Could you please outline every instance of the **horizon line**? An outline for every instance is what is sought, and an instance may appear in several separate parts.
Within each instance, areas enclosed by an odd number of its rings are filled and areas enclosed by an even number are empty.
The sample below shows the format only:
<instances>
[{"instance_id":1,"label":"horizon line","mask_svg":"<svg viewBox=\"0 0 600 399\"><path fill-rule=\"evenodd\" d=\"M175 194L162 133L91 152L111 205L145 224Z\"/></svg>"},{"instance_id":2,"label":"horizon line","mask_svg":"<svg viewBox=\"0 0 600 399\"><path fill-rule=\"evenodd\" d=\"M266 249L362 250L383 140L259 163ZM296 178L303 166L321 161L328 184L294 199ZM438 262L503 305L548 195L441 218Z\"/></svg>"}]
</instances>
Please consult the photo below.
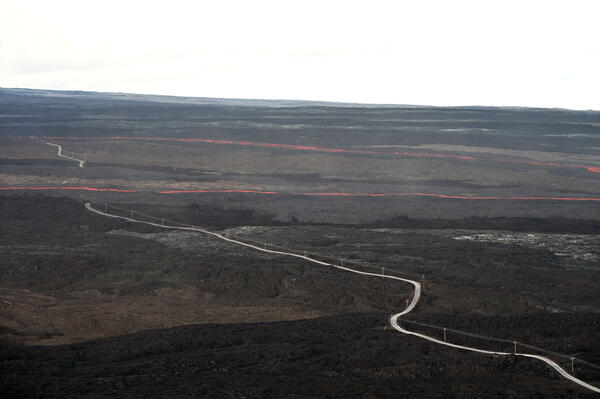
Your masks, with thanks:
<instances>
[{"instance_id":1,"label":"horizon line","mask_svg":"<svg viewBox=\"0 0 600 399\"><path fill-rule=\"evenodd\" d=\"M254 101L291 103L289 106L294 107L327 106L343 108L348 107L359 108L363 107L382 108L461 108L465 109L482 108L498 109L521 110L547 110L569 112L587 112L600 113L600 109L589 108L585 109L581 108L553 107L518 105L441 105L425 104L361 102L328 100L315 100L284 98L261 98L239 97L218 97L148 93L137 92L101 91L89 89L55 89L23 87L0 87L0 90L51 92L57 92L74 95L79 94L85 94L92 95L97 94L104 95L127 96L145 96L159 98L172 98L206 100L219 100L249 102ZM239 106L252 106L259 107L264 105L235 104ZM292 103L307 103L294 105Z\"/></svg>"}]
</instances>

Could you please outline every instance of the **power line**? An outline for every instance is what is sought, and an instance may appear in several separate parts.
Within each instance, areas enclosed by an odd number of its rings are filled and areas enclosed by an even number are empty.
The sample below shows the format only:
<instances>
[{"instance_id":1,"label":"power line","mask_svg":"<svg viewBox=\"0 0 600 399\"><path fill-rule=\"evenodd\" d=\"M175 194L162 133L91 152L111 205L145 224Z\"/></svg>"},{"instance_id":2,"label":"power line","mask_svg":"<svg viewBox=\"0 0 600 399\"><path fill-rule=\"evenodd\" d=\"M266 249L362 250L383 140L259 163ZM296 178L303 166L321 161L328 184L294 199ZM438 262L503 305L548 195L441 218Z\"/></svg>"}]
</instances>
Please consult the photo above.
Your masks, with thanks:
<instances>
[{"instance_id":1,"label":"power line","mask_svg":"<svg viewBox=\"0 0 600 399\"><path fill-rule=\"evenodd\" d=\"M513 355L539 359L548 364L566 378L586 388L600 393L600 389L581 380L568 373L556 363L549 359L538 355L517 352L517 344L532 349L563 358L568 358L571 362L571 369L574 370L575 357L546 350L514 341L451 329L430 324L398 318L409 313L416 307L421 295L421 283L400 277L356 270L345 266L342 259L342 266L322 261L295 252L285 252L266 248L268 243L264 243L264 249L260 246L233 239L218 233L209 230L175 222L183 227L164 225L166 219L145 215L157 220L161 220L161 224L133 219L134 211L130 209L132 218L110 214L93 209L89 200L86 204L86 208L96 213L111 217L121 218L135 222L148 224L164 228L192 230L215 236L223 240L268 253L286 255L304 259L321 265L330 266L334 268L364 275L395 279L413 284L416 289L411 303L407 298L407 306L405 310L392 316L390 320L392 326L403 333L421 337L427 340L452 347L488 354L508 355L511 353L489 351L447 342L447 332L450 331L461 335L505 343L510 341L514 346ZM431 328L444 330L444 342L433 337L411 331L405 330L399 326L397 322L406 322ZM600 367L580 359L576 359L580 362L596 368ZM114 207L125 211L129 211L123 208ZM109 208L108 204L104 203L105 208Z\"/></svg>"}]
</instances>

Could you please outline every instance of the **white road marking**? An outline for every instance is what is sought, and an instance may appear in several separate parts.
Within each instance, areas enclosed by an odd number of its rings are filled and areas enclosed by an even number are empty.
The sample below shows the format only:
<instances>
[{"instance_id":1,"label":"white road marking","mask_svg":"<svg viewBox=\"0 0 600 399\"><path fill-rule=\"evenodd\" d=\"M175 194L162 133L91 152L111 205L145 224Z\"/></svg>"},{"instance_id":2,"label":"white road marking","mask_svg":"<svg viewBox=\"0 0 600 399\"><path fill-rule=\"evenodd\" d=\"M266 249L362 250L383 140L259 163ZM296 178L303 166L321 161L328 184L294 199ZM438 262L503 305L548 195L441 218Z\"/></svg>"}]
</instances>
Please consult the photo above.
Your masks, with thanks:
<instances>
[{"instance_id":1,"label":"white road marking","mask_svg":"<svg viewBox=\"0 0 600 399\"><path fill-rule=\"evenodd\" d=\"M600 389L581 380L570 374L555 362L543 356L532 354L490 351L467 346L449 343L427 335L407 330L401 327L398 323L400 317L409 313L415 308L419 301L421 296L421 283L417 281L412 280L389 275L361 271L317 260L305 255L298 254L281 251L272 250L235 240L211 231L195 227L187 227L171 226L145 221L136 220L128 217L114 215L94 209L88 201L85 204L86 209L101 215L114 218L123 219L132 222L146 224L162 228L196 231L217 237L222 240L267 253L289 256L306 260L310 262L325 266L330 266L342 270L362 275L391 279L405 282L414 285L414 294L412 300L402 312L392 315L390 319L390 323L394 329L404 334L415 336L441 345L484 354L506 356L518 356L537 359L543 361L549 365L565 378L579 385L600 394Z\"/></svg>"}]
</instances>

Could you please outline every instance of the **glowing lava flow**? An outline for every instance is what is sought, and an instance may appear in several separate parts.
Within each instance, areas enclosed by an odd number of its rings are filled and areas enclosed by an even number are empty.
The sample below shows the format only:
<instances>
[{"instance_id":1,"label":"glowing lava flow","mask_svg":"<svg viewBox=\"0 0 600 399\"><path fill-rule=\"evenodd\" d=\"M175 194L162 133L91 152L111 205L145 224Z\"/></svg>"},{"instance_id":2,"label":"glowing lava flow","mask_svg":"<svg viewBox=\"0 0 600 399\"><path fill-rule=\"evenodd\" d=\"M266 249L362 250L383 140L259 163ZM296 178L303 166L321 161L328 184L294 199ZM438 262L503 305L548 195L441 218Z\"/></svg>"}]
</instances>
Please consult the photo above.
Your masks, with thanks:
<instances>
[{"instance_id":1,"label":"glowing lava flow","mask_svg":"<svg viewBox=\"0 0 600 399\"><path fill-rule=\"evenodd\" d=\"M303 146L287 144L242 141L193 138L144 137L129 137L123 136L87 138L70 136L71 137L44 137L44 139L53 140L98 140L103 141L107 140L120 141L158 141L167 142L200 143L243 146L289 150L302 151L308 151L328 153L360 154L365 155L390 155L402 157L430 158L439 159L454 159L472 161L479 161L494 162L557 168L569 168L584 169L591 173L600 174L600 166L595 166L565 163L519 160L490 157L479 157L442 153L408 152L393 152L324 147L312 146Z\"/></svg>"},{"instance_id":2,"label":"glowing lava flow","mask_svg":"<svg viewBox=\"0 0 600 399\"><path fill-rule=\"evenodd\" d=\"M241 193L262 194L282 194L278 192L268 191L249 190L235 189L215 189L213 190L176 190L156 191L156 193L161 194L172 194L195 193Z\"/></svg>"},{"instance_id":3,"label":"glowing lava flow","mask_svg":"<svg viewBox=\"0 0 600 399\"><path fill-rule=\"evenodd\" d=\"M467 200L544 200L567 201L600 201L600 197L563 197L541 196L466 196L450 195L430 193L351 193L329 192L283 192L237 189L200 189L196 190L171 190L147 191L151 193L166 195L171 194L216 193L236 193L266 195L289 195L304 196L327 197L418 197L444 199ZM0 190L56 190L110 192L133 193L144 192L132 189L101 188L82 186L78 187L68 186L21 187L12 186L14 187L0 187Z\"/></svg>"}]
</instances>

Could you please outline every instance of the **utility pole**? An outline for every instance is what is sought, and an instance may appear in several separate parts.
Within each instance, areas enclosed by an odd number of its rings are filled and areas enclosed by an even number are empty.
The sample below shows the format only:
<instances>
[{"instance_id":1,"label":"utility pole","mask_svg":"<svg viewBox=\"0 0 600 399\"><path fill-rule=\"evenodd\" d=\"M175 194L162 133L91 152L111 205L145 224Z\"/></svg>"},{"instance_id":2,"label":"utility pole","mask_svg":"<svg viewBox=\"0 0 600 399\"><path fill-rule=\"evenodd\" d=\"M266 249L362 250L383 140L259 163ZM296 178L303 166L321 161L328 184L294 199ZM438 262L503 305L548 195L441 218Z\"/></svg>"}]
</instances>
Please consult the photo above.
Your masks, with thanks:
<instances>
[{"instance_id":1,"label":"utility pole","mask_svg":"<svg viewBox=\"0 0 600 399\"><path fill-rule=\"evenodd\" d=\"M131 210L131 217L133 220L134 216L134 212L135 211Z\"/></svg>"},{"instance_id":2,"label":"utility pole","mask_svg":"<svg viewBox=\"0 0 600 399\"><path fill-rule=\"evenodd\" d=\"M572 355L571 360L571 371L574 372L574 359L575 359Z\"/></svg>"},{"instance_id":3,"label":"utility pole","mask_svg":"<svg viewBox=\"0 0 600 399\"><path fill-rule=\"evenodd\" d=\"M518 353L517 352L517 341L514 341L514 354Z\"/></svg>"},{"instance_id":4,"label":"utility pole","mask_svg":"<svg viewBox=\"0 0 600 399\"><path fill-rule=\"evenodd\" d=\"M443 337L445 343L447 340L447 330L444 326L443 331Z\"/></svg>"}]
</instances>

